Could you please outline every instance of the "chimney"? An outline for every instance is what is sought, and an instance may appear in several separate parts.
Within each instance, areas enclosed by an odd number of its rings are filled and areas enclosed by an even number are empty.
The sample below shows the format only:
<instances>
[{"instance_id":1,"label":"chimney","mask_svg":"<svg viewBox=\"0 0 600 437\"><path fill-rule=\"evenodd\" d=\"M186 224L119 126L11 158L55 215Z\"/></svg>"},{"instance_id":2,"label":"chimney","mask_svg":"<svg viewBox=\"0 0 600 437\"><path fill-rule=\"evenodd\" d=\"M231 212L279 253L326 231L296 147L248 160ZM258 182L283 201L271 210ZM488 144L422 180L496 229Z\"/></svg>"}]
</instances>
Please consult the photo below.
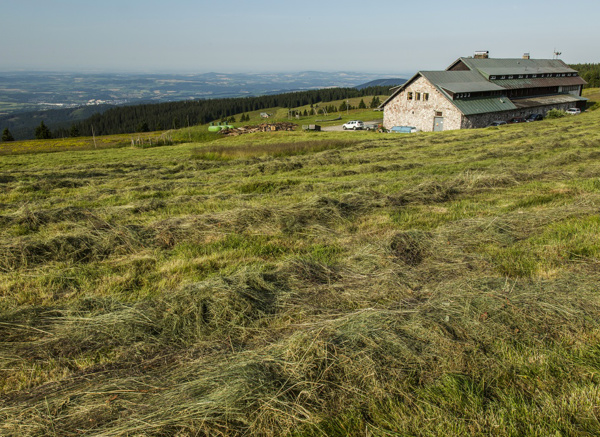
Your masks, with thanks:
<instances>
[{"instance_id":1,"label":"chimney","mask_svg":"<svg viewBox=\"0 0 600 437\"><path fill-rule=\"evenodd\" d=\"M489 51L475 51L474 56L475 59L488 59L489 57Z\"/></svg>"},{"instance_id":2,"label":"chimney","mask_svg":"<svg viewBox=\"0 0 600 437\"><path fill-rule=\"evenodd\" d=\"M530 58L530 53L524 53L522 57L522 59L527 60L531 59Z\"/></svg>"}]
</instances>

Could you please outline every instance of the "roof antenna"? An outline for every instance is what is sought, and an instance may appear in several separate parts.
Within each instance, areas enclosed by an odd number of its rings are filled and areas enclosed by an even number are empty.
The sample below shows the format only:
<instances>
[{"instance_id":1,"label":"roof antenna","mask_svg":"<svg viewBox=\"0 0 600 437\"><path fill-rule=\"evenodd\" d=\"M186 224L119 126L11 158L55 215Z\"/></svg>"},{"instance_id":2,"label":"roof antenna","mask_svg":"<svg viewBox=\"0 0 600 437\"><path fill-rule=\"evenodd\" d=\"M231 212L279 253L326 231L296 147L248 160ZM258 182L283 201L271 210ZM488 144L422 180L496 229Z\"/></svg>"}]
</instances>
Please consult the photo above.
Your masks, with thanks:
<instances>
[{"instance_id":1,"label":"roof antenna","mask_svg":"<svg viewBox=\"0 0 600 437\"><path fill-rule=\"evenodd\" d=\"M555 60L559 58L559 56L563 53L558 51L557 52L556 47L554 50L553 59L555 59Z\"/></svg>"}]
</instances>

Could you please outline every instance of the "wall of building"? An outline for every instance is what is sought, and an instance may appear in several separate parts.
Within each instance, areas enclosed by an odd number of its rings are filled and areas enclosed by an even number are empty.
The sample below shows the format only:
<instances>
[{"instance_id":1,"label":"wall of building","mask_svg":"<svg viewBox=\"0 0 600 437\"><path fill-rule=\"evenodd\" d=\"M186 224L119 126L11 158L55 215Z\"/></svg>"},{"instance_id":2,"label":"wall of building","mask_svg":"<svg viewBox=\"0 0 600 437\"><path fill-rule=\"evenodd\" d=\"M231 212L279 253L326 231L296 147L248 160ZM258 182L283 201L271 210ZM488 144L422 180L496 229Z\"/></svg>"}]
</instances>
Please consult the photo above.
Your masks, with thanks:
<instances>
[{"instance_id":1,"label":"wall of building","mask_svg":"<svg viewBox=\"0 0 600 437\"><path fill-rule=\"evenodd\" d=\"M462 125L462 115L455 106L424 77L418 77L415 81L410 84L389 102L384 106L384 120L383 124L386 129L390 129L395 126L413 126L422 131L433 131L434 125L434 118L437 112L441 112L444 119L444 130L460 129ZM429 99L425 102L422 95L426 93L429 93ZM409 101L407 97L409 92L413 92L413 99ZM421 100L416 100L416 93L421 93Z\"/></svg>"}]
</instances>

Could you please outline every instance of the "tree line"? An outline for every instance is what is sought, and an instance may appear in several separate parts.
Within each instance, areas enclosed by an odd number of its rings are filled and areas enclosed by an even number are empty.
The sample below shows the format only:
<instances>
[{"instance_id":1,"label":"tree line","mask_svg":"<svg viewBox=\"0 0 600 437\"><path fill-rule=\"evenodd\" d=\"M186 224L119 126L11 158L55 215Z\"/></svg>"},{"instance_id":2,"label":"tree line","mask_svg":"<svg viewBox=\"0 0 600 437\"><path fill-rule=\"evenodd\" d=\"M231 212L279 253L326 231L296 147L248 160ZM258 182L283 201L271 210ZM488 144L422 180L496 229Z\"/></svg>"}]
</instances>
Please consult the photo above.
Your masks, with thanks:
<instances>
[{"instance_id":1,"label":"tree line","mask_svg":"<svg viewBox=\"0 0 600 437\"><path fill-rule=\"evenodd\" d=\"M391 89L387 86L365 88L360 90L353 88L332 88L253 97L184 101L114 107L100 114L96 114L85 120L73 124L70 129L59 129L54 132L55 136L71 136L80 135L85 136L119 134L143 131L154 131L170 129L175 129L222 120L229 120L235 115L275 107L291 108L371 95L389 95Z\"/></svg>"},{"instance_id":2,"label":"tree line","mask_svg":"<svg viewBox=\"0 0 600 437\"><path fill-rule=\"evenodd\" d=\"M576 64L568 65L572 68L578 71L580 77L582 77L588 84L584 87L589 88L595 88L600 87L600 64L584 63L586 64Z\"/></svg>"}]
</instances>

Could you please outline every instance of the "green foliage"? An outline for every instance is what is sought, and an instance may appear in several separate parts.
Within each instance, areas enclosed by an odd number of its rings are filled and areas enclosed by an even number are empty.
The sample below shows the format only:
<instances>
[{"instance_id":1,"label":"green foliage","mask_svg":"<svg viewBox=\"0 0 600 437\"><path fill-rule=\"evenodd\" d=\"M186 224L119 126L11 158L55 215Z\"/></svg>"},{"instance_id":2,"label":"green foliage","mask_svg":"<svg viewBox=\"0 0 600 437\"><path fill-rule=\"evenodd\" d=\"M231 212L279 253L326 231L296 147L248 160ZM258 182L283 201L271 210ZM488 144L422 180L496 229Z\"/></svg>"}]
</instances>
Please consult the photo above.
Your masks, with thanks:
<instances>
[{"instance_id":1,"label":"green foliage","mask_svg":"<svg viewBox=\"0 0 600 437\"><path fill-rule=\"evenodd\" d=\"M564 111L557 109L550 109L546 114L545 118L550 119L555 119L565 117L566 115L565 111Z\"/></svg>"},{"instance_id":2,"label":"green foliage","mask_svg":"<svg viewBox=\"0 0 600 437\"><path fill-rule=\"evenodd\" d=\"M359 105L358 104L358 109L366 109L366 105L363 99L361 99Z\"/></svg>"},{"instance_id":3,"label":"green foliage","mask_svg":"<svg viewBox=\"0 0 600 437\"><path fill-rule=\"evenodd\" d=\"M42 120L40 124L35 130L35 138L38 139L50 139L52 138L52 134L49 128L45 125L43 121Z\"/></svg>"},{"instance_id":4,"label":"green foliage","mask_svg":"<svg viewBox=\"0 0 600 437\"><path fill-rule=\"evenodd\" d=\"M578 71L579 74L588 84L584 87L589 88L596 88L600 87L600 64L585 63L587 64L574 64L569 66Z\"/></svg>"},{"instance_id":5,"label":"green foliage","mask_svg":"<svg viewBox=\"0 0 600 437\"><path fill-rule=\"evenodd\" d=\"M1 140L4 142L9 142L14 141L14 138L8 128L5 128L2 133L2 135Z\"/></svg>"}]
</instances>

